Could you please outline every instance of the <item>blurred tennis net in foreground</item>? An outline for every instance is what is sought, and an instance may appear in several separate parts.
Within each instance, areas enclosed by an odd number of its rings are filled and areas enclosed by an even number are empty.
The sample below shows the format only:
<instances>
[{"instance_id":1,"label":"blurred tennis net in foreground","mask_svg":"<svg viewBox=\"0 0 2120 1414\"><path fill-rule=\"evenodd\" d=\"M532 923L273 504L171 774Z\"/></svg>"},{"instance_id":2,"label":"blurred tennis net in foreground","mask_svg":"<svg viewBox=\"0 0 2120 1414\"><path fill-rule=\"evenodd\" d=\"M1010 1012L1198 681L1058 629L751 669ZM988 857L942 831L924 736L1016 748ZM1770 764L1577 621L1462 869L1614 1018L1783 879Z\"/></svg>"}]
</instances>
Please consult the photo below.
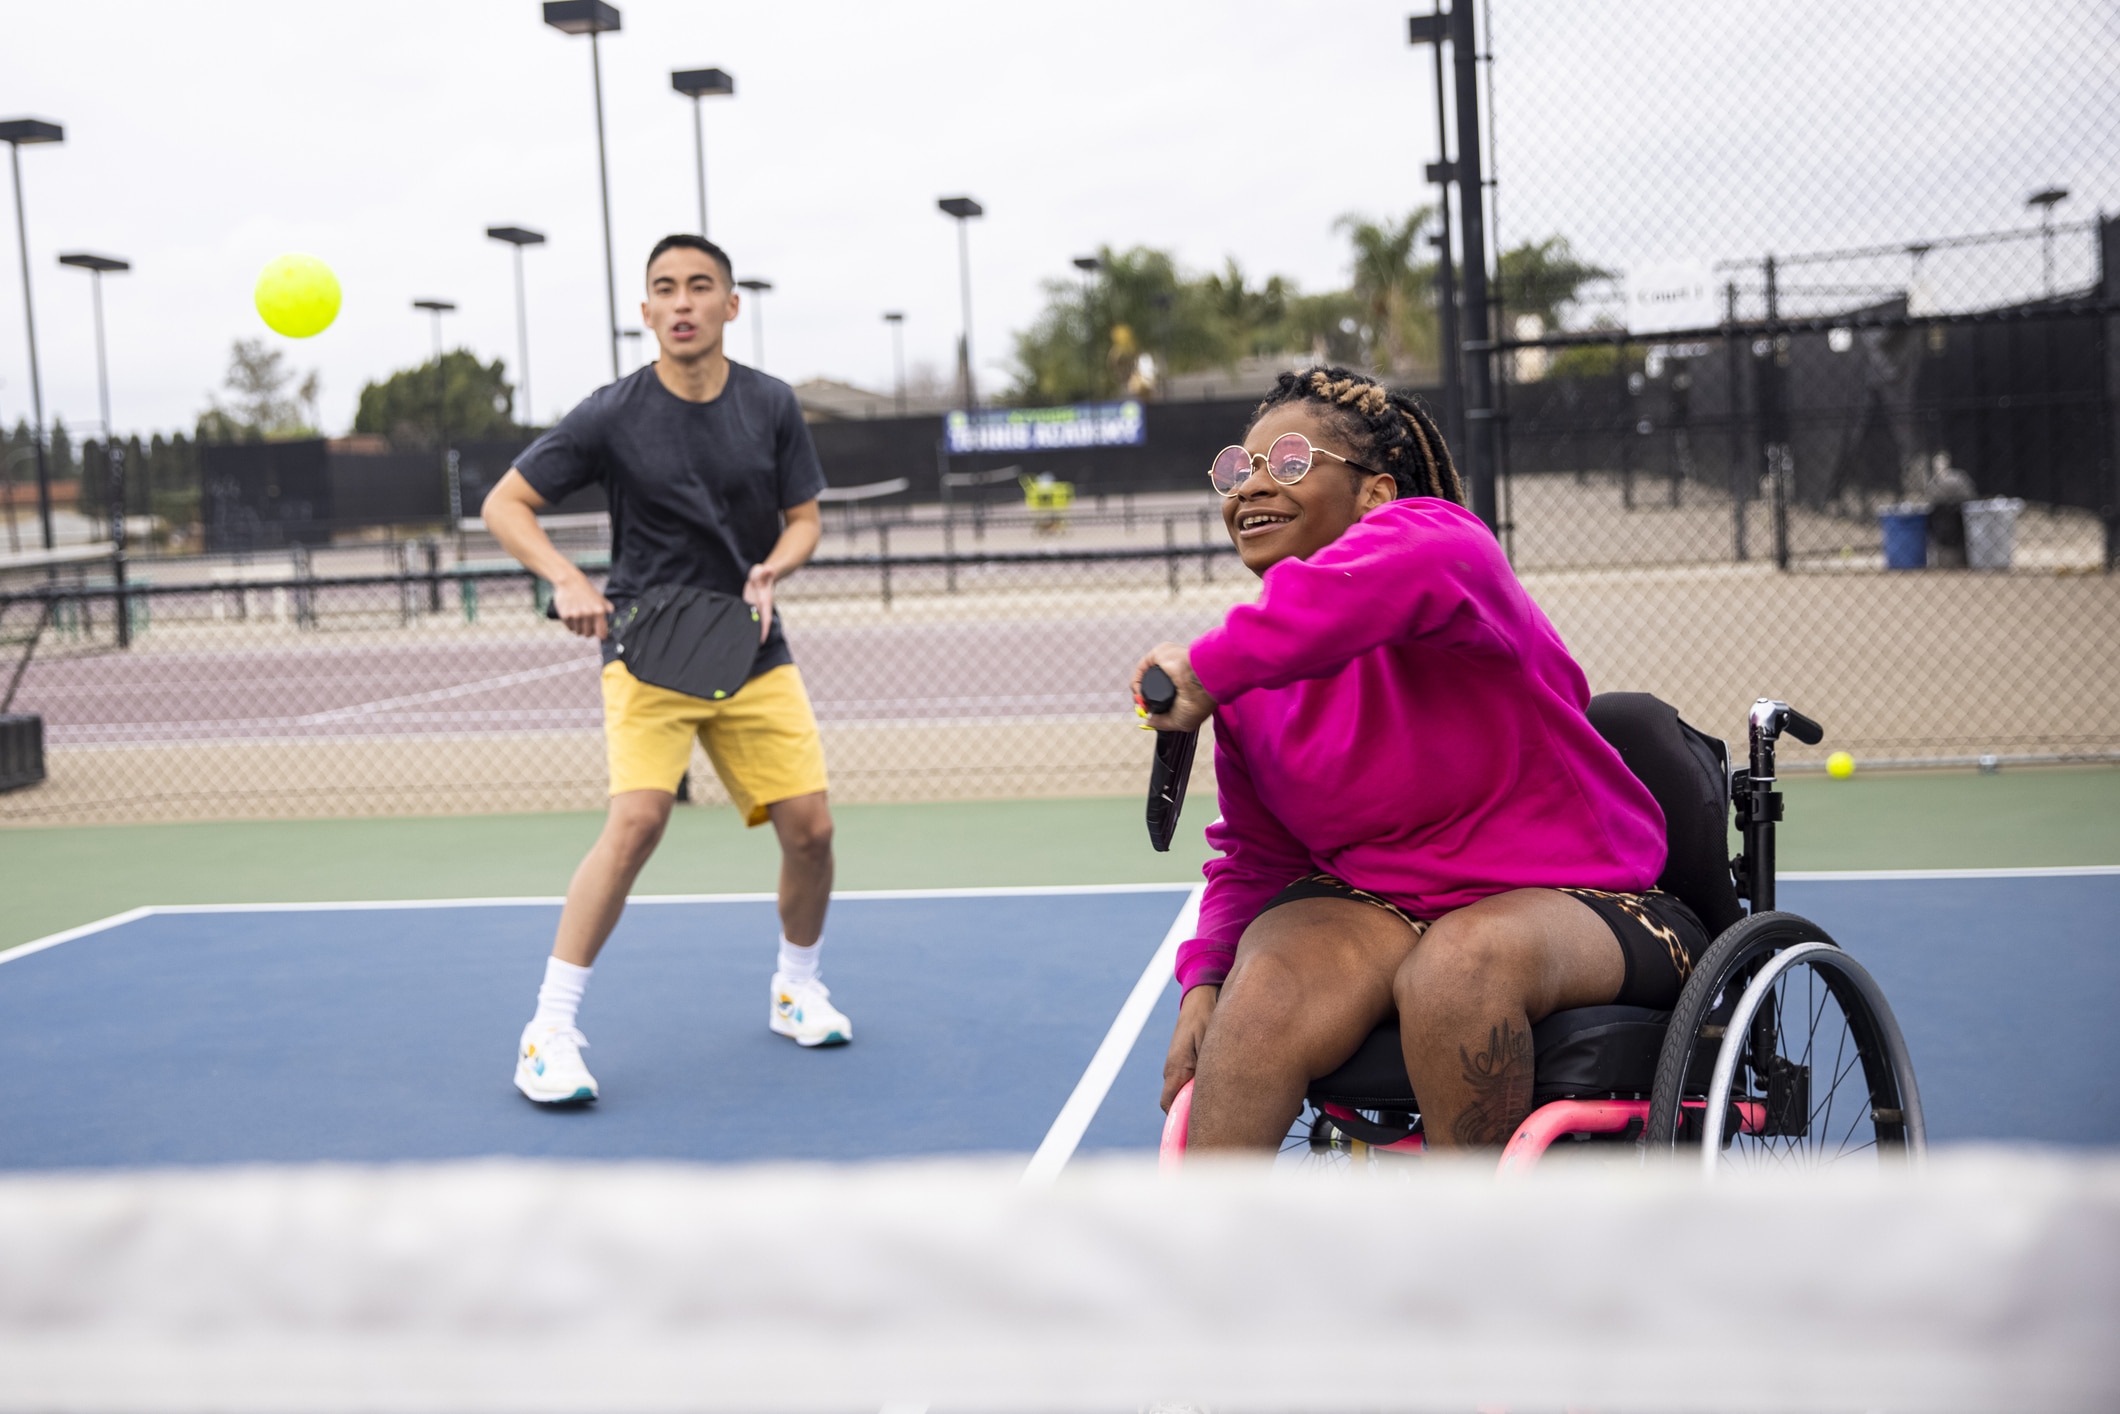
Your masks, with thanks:
<instances>
[{"instance_id":1,"label":"blurred tennis net in foreground","mask_svg":"<svg viewBox=\"0 0 2120 1414\"><path fill-rule=\"evenodd\" d=\"M1523 1182L1429 1162L1394 1180L1324 1180L1199 1165L1175 1182L1134 1161L1078 1164L1052 1186L1022 1185L1016 1165L985 1161L858 1168L598 1166L495 1161L430 1167L232 1169L0 1178L0 1408L11 1410L1132 1410L1172 1404L1215 1410L2093 1410L2120 1404L2120 1160L1980 1151L1940 1154L1923 1173L1894 1179L1780 1178L1704 1185L1692 1174L1560 1163Z\"/></svg>"}]
</instances>

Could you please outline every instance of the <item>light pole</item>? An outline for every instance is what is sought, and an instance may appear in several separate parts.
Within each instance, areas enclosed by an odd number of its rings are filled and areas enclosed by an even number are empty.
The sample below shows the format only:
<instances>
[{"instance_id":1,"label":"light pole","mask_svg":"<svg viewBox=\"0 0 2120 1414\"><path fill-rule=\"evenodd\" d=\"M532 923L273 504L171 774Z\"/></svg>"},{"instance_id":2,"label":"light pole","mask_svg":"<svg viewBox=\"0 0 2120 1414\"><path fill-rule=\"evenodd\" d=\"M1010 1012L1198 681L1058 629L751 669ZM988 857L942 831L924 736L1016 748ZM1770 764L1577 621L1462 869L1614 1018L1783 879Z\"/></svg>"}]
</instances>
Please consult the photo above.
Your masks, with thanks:
<instances>
[{"instance_id":1,"label":"light pole","mask_svg":"<svg viewBox=\"0 0 2120 1414\"><path fill-rule=\"evenodd\" d=\"M2042 224L2043 278L2045 296L2051 298L2054 294L2052 223L2054 208L2069 196L2069 189L2054 187L2041 190L2028 197L2026 204L2039 210Z\"/></svg>"},{"instance_id":2,"label":"light pole","mask_svg":"<svg viewBox=\"0 0 2120 1414\"><path fill-rule=\"evenodd\" d=\"M108 488L111 499L111 521L114 552L122 554L124 546L124 487L123 452L116 448L109 398L101 281L105 272L123 272L130 269L129 261L88 253L70 253L59 256L61 265L84 269L91 273L100 416L108 473Z\"/></svg>"},{"instance_id":3,"label":"light pole","mask_svg":"<svg viewBox=\"0 0 2120 1414\"><path fill-rule=\"evenodd\" d=\"M901 418L907 415L907 392L904 367L903 325L905 318L904 312L890 311L882 316L892 329L894 352L896 406L898 414Z\"/></svg>"},{"instance_id":4,"label":"light pole","mask_svg":"<svg viewBox=\"0 0 2120 1414\"><path fill-rule=\"evenodd\" d=\"M738 281L738 287L756 296L756 308L753 316L754 366L763 373L763 295L774 288L772 282L762 279L752 278Z\"/></svg>"},{"instance_id":5,"label":"light pole","mask_svg":"<svg viewBox=\"0 0 2120 1414\"><path fill-rule=\"evenodd\" d=\"M25 118L0 122L0 140L10 144L24 300L33 408L32 432L35 457L43 548L50 551L54 545L50 474L42 420L41 385L36 345L24 208L18 152L23 145L63 142L64 134L62 126L41 120Z\"/></svg>"},{"instance_id":6,"label":"light pole","mask_svg":"<svg viewBox=\"0 0 2120 1414\"><path fill-rule=\"evenodd\" d=\"M671 78L673 90L693 99L698 180L699 232L704 239L708 234L706 183L702 120L700 99L710 96L733 96L735 89L733 77L717 67L698 70L672 71Z\"/></svg>"},{"instance_id":7,"label":"light pole","mask_svg":"<svg viewBox=\"0 0 2120 1414\"><path fill-rule=\"evenodd\" d=\"M1104 264L1098 256L1075 257L1071 263L1084 275L1085 349L1085 364L1087 395L1093 401L1100 389L1100 381L1097 376L1096 341L1097 335L1094 308L1095 282L1096 276Z\"/></svg>"},{"instance_id":8,"label":"light pole","mask_svg":"<svg viewBox=\"0 0 2120 1414\"><path fill-rule=\"evenodd\" d=\"M92 277L92 296L99 389L99 408L106 445L113 434L109 397L101 281L103 273L120 273L130 270L129 262L122 259L87 253L68 253L58 257L60 265L88 270Z\"/></svg>"},{"instance_id":9,"label":"light pole","mask_svg":"<svg viewBox=\"0 0 2120 1414\"><path fill-rule=\"evenodd\" d=\"M620 11L601 0L549 0L543 6L544 23L570 35L587 34L590 39L598 150L600 191L606 261L607 317L611 364L614 381L620 376L619 331L616 304L608 177L597 35L621 29Z\"/></svg>"},{"instance_id":10,"label":"light pole","mask_svg":"<svg viewBox=\"0 0 2120 1414\"><path fill-rule=\"evenodd\" d=\"M461 521L460 489L455 473L454 460L449 450L446 426L446 380L443 362L442 315L456 309L454 302L438 299L423 299L413 301L413 307L431 314L436 367L436 428L445 483L448 492L452 522Z\"/></svg>"},{"instance_id":11,"label":"light pole","mask_svg":"<svg viewBox=\"0 0 2120 1414\"><path fill-rule=\"evenodd\" d=\"M938 200L938 208L957 221L959 251L962 330L959 343L960 381L965 406L969 408L977 406L976 384L973 371L971 293L969 269L967 223L971 219L983 216L983 207L972 198L960 196Z\"/></svg>"},{"instance_id":12,"label":"light pole","mask_svg":"<svg viewBox=\"0 0 2120 1414\"><path fill-rule=\"evenodd\" d=\"M534 426L534 412L532 404L527 339L527 318L522 253L525 246L545 243L546 237L542 233L522 227L501 226L487 228L487 237L510 244L512 248L514 271L518 329L519 377L522 393L521 415L516 419L519 426Z\"/></svg>"}]
</instances>

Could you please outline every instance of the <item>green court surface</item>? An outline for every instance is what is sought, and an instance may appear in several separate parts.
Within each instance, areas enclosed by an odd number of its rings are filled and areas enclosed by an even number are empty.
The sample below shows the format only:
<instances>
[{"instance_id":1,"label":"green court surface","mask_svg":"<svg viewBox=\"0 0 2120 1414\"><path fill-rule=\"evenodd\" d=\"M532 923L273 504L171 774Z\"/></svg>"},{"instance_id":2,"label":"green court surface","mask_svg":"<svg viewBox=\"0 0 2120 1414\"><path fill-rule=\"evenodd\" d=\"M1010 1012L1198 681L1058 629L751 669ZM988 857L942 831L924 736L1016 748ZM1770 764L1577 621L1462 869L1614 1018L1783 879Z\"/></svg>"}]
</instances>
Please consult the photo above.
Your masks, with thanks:
<instances>
[{"instance_id":1,"label":"green court surface","mask_svg":"<svg viewBox=\"0 0 2120 1414\"><path fill-rule=\"evenodd\" d=\"M142 905L558 895L596 833L601 818L591 812L531 815L206 823L0 831L0 949ZM1962 868L2120 864L2120 767L1863 774L1843 783L1809 775L1786 780L1787 814L1778 850L1783 870ZM851 889L1139 882L1195 879L1208 850L1200 832L1213 813L1211 800L1193 800L1172 853L1156 855L1147 844L1139 798L837 806L838 887ZM678 807L665 841L636 886L643 894L769 891L775 884L776 849L770 829L743 830L729 809Z\"/></svg>"}]
</instances>

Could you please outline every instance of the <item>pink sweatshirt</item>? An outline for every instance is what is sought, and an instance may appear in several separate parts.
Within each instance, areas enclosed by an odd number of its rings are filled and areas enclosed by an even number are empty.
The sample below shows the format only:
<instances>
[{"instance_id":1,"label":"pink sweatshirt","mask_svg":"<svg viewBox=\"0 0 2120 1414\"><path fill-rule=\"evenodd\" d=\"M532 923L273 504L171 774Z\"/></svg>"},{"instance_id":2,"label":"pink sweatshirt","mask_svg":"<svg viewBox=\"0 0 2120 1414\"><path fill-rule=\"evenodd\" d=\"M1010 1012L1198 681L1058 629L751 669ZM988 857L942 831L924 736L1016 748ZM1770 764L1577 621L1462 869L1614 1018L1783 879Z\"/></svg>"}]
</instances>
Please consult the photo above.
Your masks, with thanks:
<instances>
[{"instance_id":1,"label":"pink sweatshirt","mask_svg":"<svg viewBox=\"0 0 2120 1414\"><path fill-rule=\"evenodd\" d=\"M1427 919L1516 887L1567 886L1638 892L1653 887L1665 860L1664 820L1652 796L1588 722L1586 677L1513 574L1492 534L1468 511L1443 499L1415 498L1390 502L1306 560L1286 559L1266 572L1262 597L1190 645L1193 672L1217 701L1215 749L1221 816L1205 833L1220 857L1209 860L1198 936L1180 947L1175 973L1184 989L1225 978L1244 929L1275 894L1298 877L1322 870Z\"/></svg>"}]
</instances>

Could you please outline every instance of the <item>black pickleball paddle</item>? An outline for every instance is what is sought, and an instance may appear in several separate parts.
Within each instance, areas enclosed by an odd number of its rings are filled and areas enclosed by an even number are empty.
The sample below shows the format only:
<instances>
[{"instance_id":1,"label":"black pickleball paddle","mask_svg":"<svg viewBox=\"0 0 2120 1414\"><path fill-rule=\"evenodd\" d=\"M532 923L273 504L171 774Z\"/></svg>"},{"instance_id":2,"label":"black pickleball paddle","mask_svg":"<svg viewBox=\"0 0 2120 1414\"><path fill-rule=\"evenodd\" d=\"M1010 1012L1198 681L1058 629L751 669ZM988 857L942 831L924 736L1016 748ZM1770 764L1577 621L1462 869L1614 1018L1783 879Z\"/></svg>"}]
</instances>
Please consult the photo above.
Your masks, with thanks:
<instances>
[{"instance_id":1,"label":"black pickleball paddle","mask_svg":"<svg viewBox=\"0 0 2120 1414\"><path fill-rule=\"evenodd\" d=\"M1147 828L1154 850L1167 853L1176 830L1197 747L1198 732L1158 730L1146 808ZM1161 667L1151 666L1143 675L1141 683L1142 702L1151 714L1166 713L1174 707L1177 693L1174 683Z\"/></svg>"},{"instance_id":2,"label":"black pickleball paddle","mask_svg":"<svg viewBox=\"0 0 2120 1414\"><path fill-rule=\"evenodd\" d=\"M645 683L709 700L722 700L736 693L750 677L761 642L759 612L737 596L686 586L653 586L611 618L609 633L616 642L615 656L635 678ZM557 619L556 605L547 604L546 617Z\"/></svg>"}]
</instances>

